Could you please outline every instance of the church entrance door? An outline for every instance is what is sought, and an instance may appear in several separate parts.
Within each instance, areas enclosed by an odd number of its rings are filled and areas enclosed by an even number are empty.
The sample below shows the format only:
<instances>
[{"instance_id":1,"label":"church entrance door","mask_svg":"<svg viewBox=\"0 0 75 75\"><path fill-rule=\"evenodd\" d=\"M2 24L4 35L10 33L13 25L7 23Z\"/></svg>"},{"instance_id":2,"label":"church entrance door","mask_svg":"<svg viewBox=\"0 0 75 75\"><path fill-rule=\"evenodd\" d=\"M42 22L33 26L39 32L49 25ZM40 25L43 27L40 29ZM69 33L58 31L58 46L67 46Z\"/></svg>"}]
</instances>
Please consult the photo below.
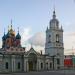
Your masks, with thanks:
<instances>
[{"instance_id":1,"label":"church entrance door","mask_svg":"<svg viewBox=\"0 0 75 75\"><path fill-rule=\"evenodd\" d=\"M30 53L28 57L28 59L29 71L34 71L38 69L36 69L37 65L37 58L36 54L32 53Z\"/></svg>"},{"instance_id":2,"label":"church entrance door","mask_svg":"<svg viewBox=\"0 0 75 75\"><path fill-rule=\"evenodd\" d=\"M31 62L29 62L29 71L33 71L33 63Z\"/></svg>"}]
</instances>

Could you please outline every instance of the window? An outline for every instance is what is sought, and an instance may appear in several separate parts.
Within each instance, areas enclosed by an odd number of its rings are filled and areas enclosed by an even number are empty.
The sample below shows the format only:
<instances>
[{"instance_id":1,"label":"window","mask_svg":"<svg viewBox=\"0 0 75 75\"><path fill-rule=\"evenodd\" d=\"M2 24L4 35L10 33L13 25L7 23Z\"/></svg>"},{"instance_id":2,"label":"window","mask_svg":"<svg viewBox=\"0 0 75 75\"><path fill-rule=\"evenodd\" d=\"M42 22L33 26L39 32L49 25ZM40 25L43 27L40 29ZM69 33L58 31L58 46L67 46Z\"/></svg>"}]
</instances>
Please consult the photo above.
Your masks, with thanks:
<instances>
[{"instance_id":1,"label":"window","mask_svg":"<svg viewBox=\"0 0 75 75\"><path fill-rule=\"evenodd\" d=\"M48 42L49 43L51 43L50 39Z\"/></svg>"},{"instance_id":2,"label":"window","mask_svg":"<svg viewBox=\"0 0 75 75\"><path fill-rule=\"evenodd\" d=\"M59 66L60 62L60 59L57 59L57 63Z\"/></svg>"},{"instance_id":3,"label":"window","mask_svg":"<svg viewBox=\"0 0 75 75\"><path fill-rule=\"evenodd\" d=\"M51 43L51 35L50 34L48 38L49 38L48 44L49 43Z\"/></svg>"},{"instance_id":4,"label":"window","mask_svg":"<svg viewBox=\"0 0 75 75\"><path fill-rule=\"evenodd\" d=\"M51 36L52 35L49 35L49 39Z\"/></svg>"},{"instance_id":5,"label":"window","mask_svg":"<svg viewBox=\"0 0 75 75\"><path fill-rule=\"evenodd\" d=\"M6 69L8 69L8 63L7 61L5 65Z\"/></svg>"},{"instance_id":6,"label":"window","mask_svg":"<svg viewBox=\"0 0 75 75\"><path fill-rule=\"evenodd\" d=\"M18 69L20 69L20 62L18 62Z\"/></svg>"},{"instance_id":7,"label":"window","mask_svg":"<svg viewBox=\"0 0 75 75\"><path fill-rule=\"evenodd\" d=\"M60 69L59 65L57 68L58 69Z\"/></svg>"},{"instance_id":8,"label":"window","mask_svg":"<svg viewBox=\"0 0 75 75\"><path fill-rule=\"evenodd\" d=\"M61 56L59 55L61 54L57 53L58 56Z\"/></svg>"},{"instance_id":9,"label":"window","mask_svg":"<svg viewBox=\"0 0 75 75\"><path fill-rule=\"evenodd\" d=\"M48 71L48 63L46 63L46 68Z\"/></svg>"},{"instance_id":10,"label":"window","mask_svg":"<svg viewBox=\"0 0 75 75\"><path fill-rule=\"evenodd\" d=\"M59 42L59 36L60 35L56 34L56 42Z\"/></svg>"},{"instance_id":11,"label":"window","mask_svg":"<svg viewBox=\"0 0 75 75\"><path fill-rule=\"evenodd\" d=\"M50 63L50 68L52 68L52 63Z\"/></svg>"},{"instance_id":12,"label":"window","mask_svg":"<svg viewBox=\"0 0 75 75\"><path fill-rule=\"evenodd\" d=\"M43 63L41 63L41 70L43 67Z\"/></svg>"}]
</instances>

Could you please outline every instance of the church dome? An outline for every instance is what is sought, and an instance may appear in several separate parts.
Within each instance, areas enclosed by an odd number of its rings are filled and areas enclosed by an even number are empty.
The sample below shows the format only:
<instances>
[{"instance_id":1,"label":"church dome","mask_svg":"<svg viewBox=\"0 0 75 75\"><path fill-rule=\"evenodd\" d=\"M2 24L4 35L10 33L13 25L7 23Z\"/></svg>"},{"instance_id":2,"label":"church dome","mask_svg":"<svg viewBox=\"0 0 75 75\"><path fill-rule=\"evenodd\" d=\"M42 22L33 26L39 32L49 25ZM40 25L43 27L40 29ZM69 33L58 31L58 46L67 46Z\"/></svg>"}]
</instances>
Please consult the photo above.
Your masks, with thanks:
<instances>
[{"instance_id":1,"label":"church dome","mask_svg":"<svg viewBox=\"0 0 75 75\"><path fill-rule=\"evenodd\" d=\"M11 30L9 32L10 34L15 36L15 31Z\"/></svg>"},{"instance_id":2,"label":"church dome","mask_svg":"<svg viewBox=\"0 0 75 75\"><path fill-rule=\"evenodd\" d=\"M9 38L10 36L9 31L6 35L6 38Z\"/></svg>"},{"instance_id":3,"label":"church dome","mask_svg":"<svg viewBox=\"0 0 75 75\"><path fill-rule=\"evenodd\" d=\"M56 19L55 9L53 12L53 17L50 21L50 28L58 28L59 22L57 18Z\"/></svg>"},{"instance_id":4,"label":"church dome","mask_svg":"<svg viewBox=\"0 0 75 75\"><path fill-rule=\"evenodd\" d=\"M11 27L9 30L9 34L15 36L15 32L12 28L12 24Z\"/></svg>"},{"instance_id":5,"label":"church dome","mask_svg":"<svg viewBox=\"0 0 75 75\"><path fill-rule=\"evenodd\" d=\"M16 39L21 39L21 37L19 33L16 35Z\"/></svg>"},{"instance_id":6,"label":"church dome","mask_svg":"<svg viewBox=\"0 0 75 75\"><path fill-rule=\"evenodd\" d=\"M53 23L57 25L59 24L59 23L58 19L51 19L50 22L50 24L54 24Z\"/></svg>"},{"instance_id":7,"label":"church dome","mask_svg":"<svg viewBox=\"0 0 75 75\"><path fill-rule=\"evenodd\" d=\"M2 40L6 40L6 35L4 34L2 38Z\"/></svg>"}]
</instances>

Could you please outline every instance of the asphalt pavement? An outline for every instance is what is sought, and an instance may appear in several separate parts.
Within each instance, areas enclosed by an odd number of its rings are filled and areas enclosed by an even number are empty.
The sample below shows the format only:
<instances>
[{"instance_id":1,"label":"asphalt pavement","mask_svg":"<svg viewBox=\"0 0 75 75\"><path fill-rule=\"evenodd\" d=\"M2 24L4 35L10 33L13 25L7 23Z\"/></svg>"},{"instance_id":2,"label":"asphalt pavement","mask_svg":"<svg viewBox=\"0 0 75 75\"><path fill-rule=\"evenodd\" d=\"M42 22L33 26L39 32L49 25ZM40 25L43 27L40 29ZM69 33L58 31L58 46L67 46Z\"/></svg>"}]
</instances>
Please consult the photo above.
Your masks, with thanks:
<instances>
[{"instance_id":1,"label":"asphalt pavement","mask_svg":"<svg viewBox=\"0 0 75 75\"><path fill-rule=\"evenodd\" d=\"M59 71L47 71L35 72L34 71L32 72L20 73L12 73L4 74L0 74L1 75L75 75L75 71L73 70L61 70Z\"/></svg>"}]
</instances>

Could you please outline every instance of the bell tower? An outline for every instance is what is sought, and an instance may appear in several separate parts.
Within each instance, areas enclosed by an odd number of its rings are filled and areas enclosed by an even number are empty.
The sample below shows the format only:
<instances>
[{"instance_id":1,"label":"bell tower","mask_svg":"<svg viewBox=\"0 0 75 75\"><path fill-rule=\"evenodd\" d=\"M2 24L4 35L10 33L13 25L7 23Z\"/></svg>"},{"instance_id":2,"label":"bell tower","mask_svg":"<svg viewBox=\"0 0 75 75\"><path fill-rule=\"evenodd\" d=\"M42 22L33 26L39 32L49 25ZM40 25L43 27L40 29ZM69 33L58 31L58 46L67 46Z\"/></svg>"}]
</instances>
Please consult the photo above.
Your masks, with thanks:
<instances>
[{"instance_id":1,"label":"bell tower","mask_svg":"<svg viewBox=\"0 0 75 75\"><path fill-rule=\"evenodd\" d=\"M54 68L56 69L61 67L62 65L63 67L63 62L64 52L63 39L63 32L62 25L60 28L59 23L59 22L57 18L56 17L56 13L54 9L52 18L49 23L49 27L47 27L46 32L46 37L45 50L45 54L46 54L52 57L52 59L55 59L53 61L55 62L53 63L55 67Z\"/></svg>"}]
</instances>

